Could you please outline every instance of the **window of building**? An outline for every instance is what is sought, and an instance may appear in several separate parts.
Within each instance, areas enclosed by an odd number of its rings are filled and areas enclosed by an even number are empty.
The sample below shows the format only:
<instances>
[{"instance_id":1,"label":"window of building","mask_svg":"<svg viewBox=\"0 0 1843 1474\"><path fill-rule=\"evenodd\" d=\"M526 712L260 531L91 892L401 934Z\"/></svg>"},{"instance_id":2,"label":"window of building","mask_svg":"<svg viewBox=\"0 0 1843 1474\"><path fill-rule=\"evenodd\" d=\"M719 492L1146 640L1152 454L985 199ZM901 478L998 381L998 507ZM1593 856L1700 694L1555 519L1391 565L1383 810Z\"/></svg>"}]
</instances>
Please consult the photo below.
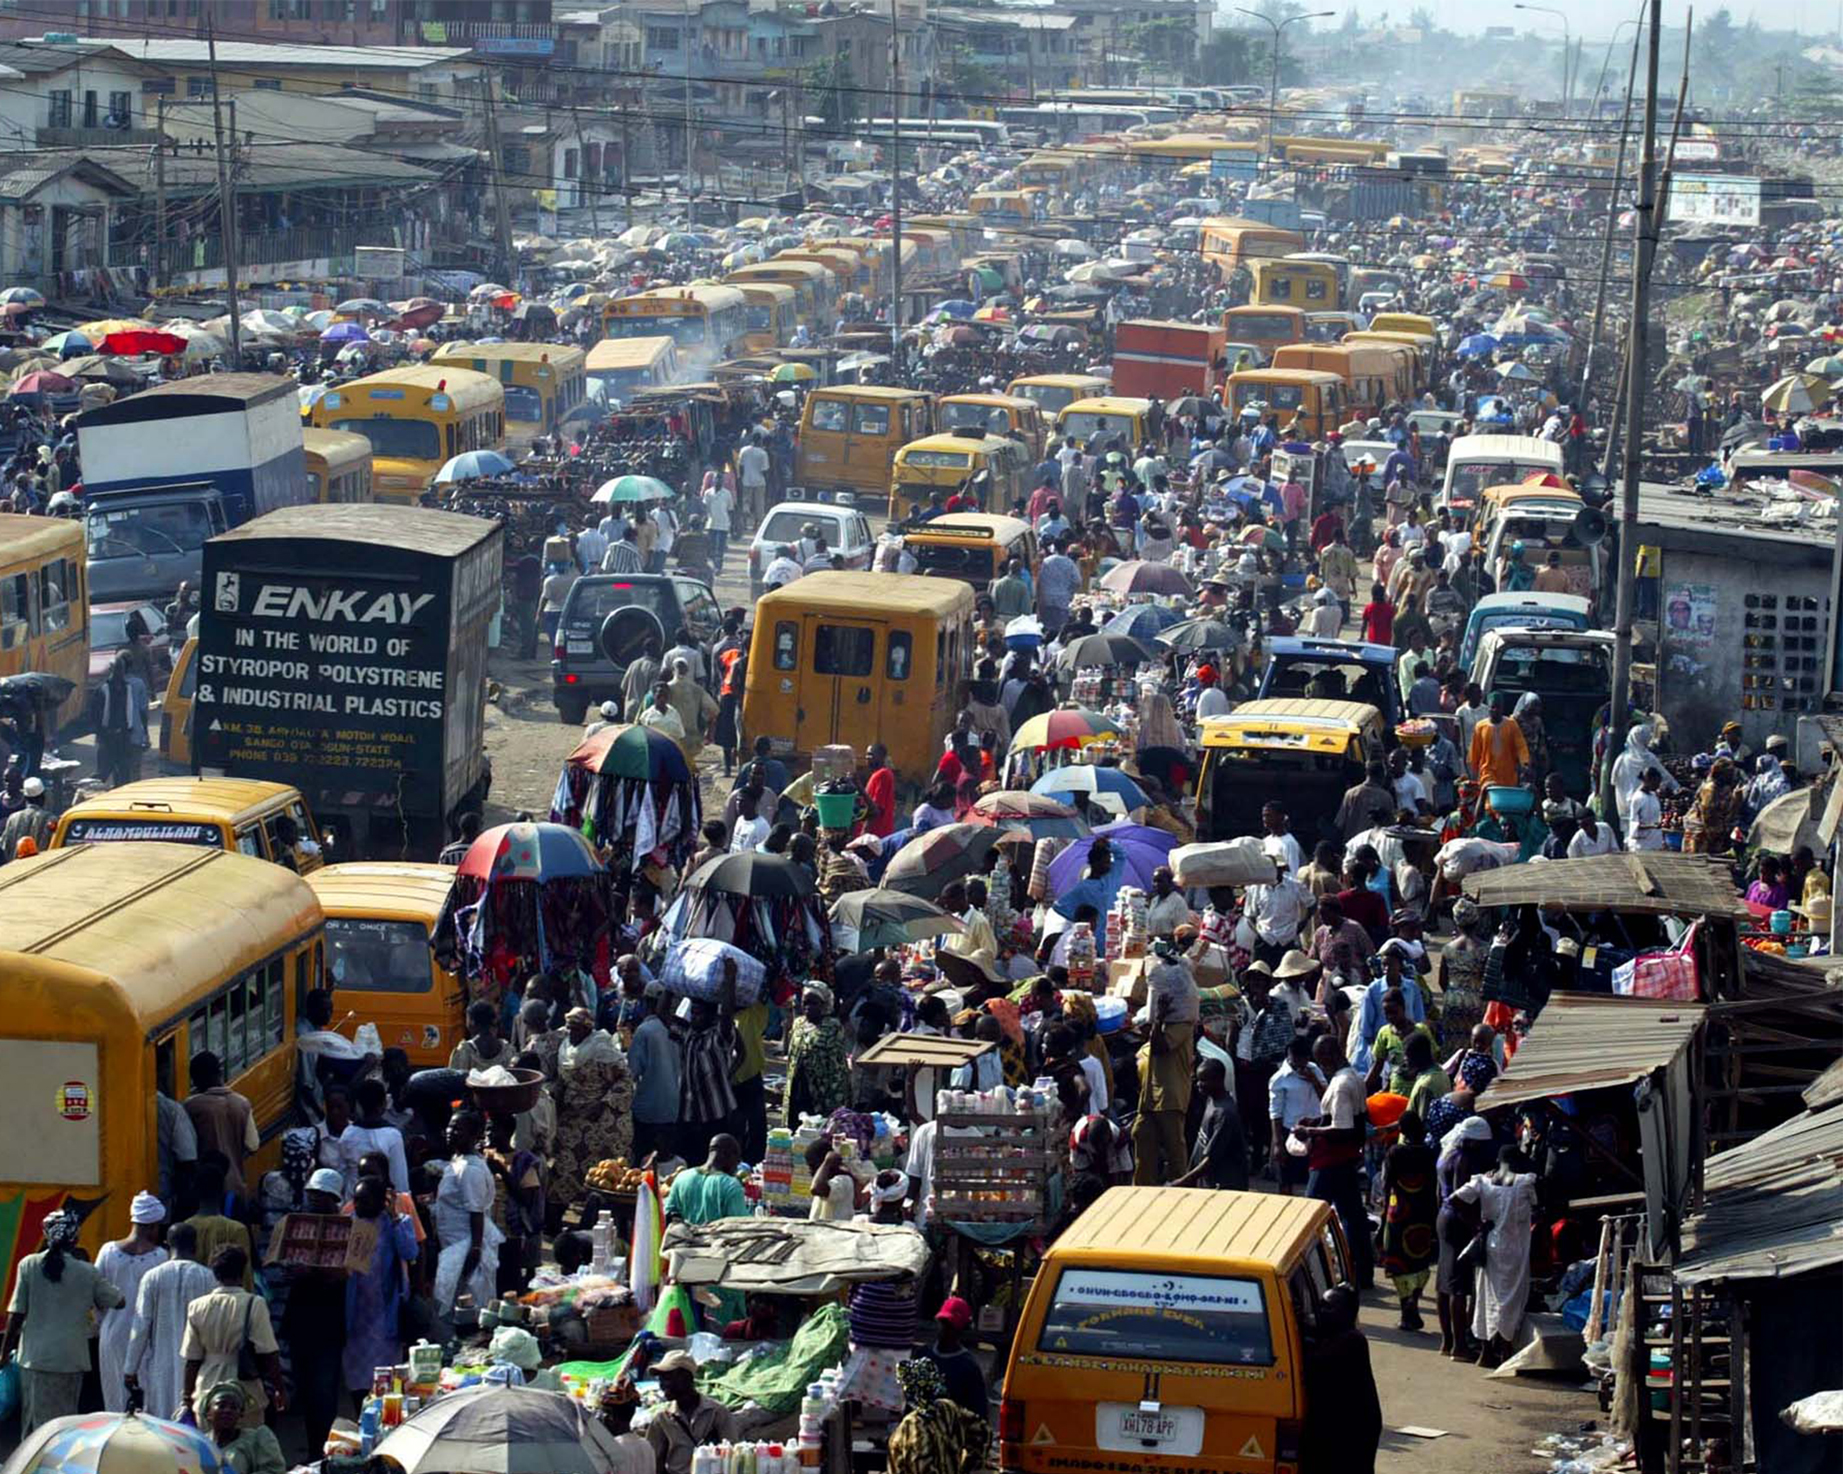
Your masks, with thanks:
<instances>
[{"instance_id":1,"label":"window of building","mask_svg":"<svg viewBox=\"0 0 1843 1474\"><path fill-rule=\"evenodd\" d=\"M649 49L660 51L678 51L680 44L680 33L675 29L665 27L647 26L646 31L646 44Z\"/></svg>"},{"instance_id":2,"label":"window of building","mask_svg":"<svg viewBox=\"0 0 1843 1474\"><path fill-rule=\"evenodd\" d=\"M563 178L572 180L578 178L578 151L574 148L567 148L564 153L563 162Z\"/></svg>"},{"instance_id":3,"label":"window of building","mask_svg":"<svg viewBox=\"0 0 1843 1474\"><path fill-rule=\"evenodd\" d=\"M270 90L279 91L283 88L281 78L259 78L253 79L252 85L255 90Z\"/></svg>"},{"instance_id":4,"label":"window of building","mask_svg":"<svg viewBox=\"0 0 1843 1474\"><path fill-rule=\"evenodd\" d=\"M67 128L71 126L73 107L73 93L68 90L51 90L48 95L49 108L48 125L53 128Z\"/></svg>"},{"instance_id":5,"label":"window of building","mask_svg":"<svg viewBox=\"0 0 1843 1474\"><path fill-rule=\"evenodd\" d=\"M109 113L112 118L127 122L132 121L133 107L133 94L127 91L111 91L109 95Z\"/></svg>"},{"instance_id":6,"label":"window of building","mask_svg":"<svg viewBox=\"0 0 1843 1474\"><path fill-rule=\"evenodd\" d=\"M207 97L211 95L211 80L208 75L204 76L193 75L186 78L187 93L188 97Z\"/></svg>"}]
</instances>

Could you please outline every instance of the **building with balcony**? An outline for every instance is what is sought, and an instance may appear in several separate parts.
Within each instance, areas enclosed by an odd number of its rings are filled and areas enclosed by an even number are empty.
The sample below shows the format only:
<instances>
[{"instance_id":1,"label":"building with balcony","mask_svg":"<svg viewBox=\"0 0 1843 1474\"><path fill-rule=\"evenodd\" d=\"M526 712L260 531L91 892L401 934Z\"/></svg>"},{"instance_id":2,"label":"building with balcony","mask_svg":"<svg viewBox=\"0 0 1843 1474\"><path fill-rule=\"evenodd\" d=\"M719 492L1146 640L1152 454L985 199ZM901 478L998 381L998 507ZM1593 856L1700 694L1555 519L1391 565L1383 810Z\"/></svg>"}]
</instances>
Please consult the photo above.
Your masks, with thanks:
<instances>
[{"instance_id":1,"label":"building with balcony","mask_svg":"<svg viewBox=\"0 0 1843 1474\"><path fill-rule=\"evenodd\" d=\"M70 39L32 44L0 43L0 66L6 69L0 84L0 149L75 148L152 142L156 135L152 105L142 91L154 73L108 42Z\"/></svg>"}]
</instances>

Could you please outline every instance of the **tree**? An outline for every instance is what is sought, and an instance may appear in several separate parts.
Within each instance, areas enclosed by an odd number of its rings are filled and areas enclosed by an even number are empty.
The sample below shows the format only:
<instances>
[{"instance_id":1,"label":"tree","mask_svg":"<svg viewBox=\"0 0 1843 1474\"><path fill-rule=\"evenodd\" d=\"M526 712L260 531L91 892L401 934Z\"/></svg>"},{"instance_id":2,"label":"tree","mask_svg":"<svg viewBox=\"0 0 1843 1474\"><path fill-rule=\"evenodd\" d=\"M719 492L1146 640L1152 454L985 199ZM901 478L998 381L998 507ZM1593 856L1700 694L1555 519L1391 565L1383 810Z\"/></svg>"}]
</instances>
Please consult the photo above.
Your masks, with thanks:
<instances>
[{"instance_id":1,"label":"tree","mask_svg":"<svg viewBox=\"0 0 1843 1474\"><path fill-rule=\"evenodd\" d=\"M938 52L938 71L944 90L957 95L963 102L972 106L992 107L995 99L1011 95L1012 89L1008 79L996 69L977 60L970 48L954 41Z\"/></svg>"},{"instance_id":2,"label":"tree","mask_svg":"<svg viewBox=\"0 0 1843 1474\"><path fill-rule=\"evenodd\" d=\"M1190 71L1196 56L1195 29L1189 17L1172 16L1149 21L1130 23L1121 29L1124 46L1152 66Z\"/></svg>"},{"instance_id":3,"label":"tree","mask_svg":"<svg viewBox=\"0 0 1843 1474\"><path fill-rule=\"evenodd\" d=\"M832 56L824 56L809 64L800 74L803 93L812 99L815 112L834 130L845 130L854 122L856 92L848 50L842 50Z\"/></svg>"},{"instance_id":4,"label":"tree","mask_svg":"<svg viewBox=\"0 0 1843 1474\"><path fill-rule=\"evenodd\" d=\"M1254 36L1248 31L1230 28L1214 30L1209 40L1197 52L1195 67L1198 82L1207 86L1247 84L1256 80L1254 62L1258 48L1264 66L1266 49L1264 42L1257 48Z\"/></svg>"}]
</instances>

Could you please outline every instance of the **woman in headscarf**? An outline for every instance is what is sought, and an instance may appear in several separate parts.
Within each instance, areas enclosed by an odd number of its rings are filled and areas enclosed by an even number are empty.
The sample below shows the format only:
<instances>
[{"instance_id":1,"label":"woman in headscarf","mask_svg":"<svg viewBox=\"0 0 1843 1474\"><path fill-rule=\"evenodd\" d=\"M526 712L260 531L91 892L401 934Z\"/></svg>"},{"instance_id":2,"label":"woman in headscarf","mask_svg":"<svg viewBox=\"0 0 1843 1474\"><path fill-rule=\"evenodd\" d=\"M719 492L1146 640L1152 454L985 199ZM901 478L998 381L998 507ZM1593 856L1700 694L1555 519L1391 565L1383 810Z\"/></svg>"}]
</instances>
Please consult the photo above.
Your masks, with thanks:
<instances>
[{"instance_id":1,"label":"woman in headscarf","mask_svg":"<svg viewBox=\"0 0 1843 1474\"><path fill-rule=\"evenodd\" d=\"M215 1448L222 1467L233 1474L283 1474L288 1465L276 1435L265 1425L243 1426L248 1396L237 1382L223 1382L209 1389L202 1398L205 1430Z\"/></svg>"},{"instance_id":2,"label":"woman in headscarf","mask_svg":"<svg viewBox=\"0 0 1843 1474\"><path fill-rule=\"evenodd\" d=\"M982 1465L992 1436L987 1422L948 1398L944 1377L935 1361L915 1356L897 1366L895 1374L909 1410L889 1436L886 1465L888 1474L966 1474Z\"/></svg>"},{"instance_id":3,"label":"woman in headscarf","mask_svg":"<svg viewBox=\"0 0 1843 1474\"><path fill-rule=\"evenodd\" d=\"M789 1126L798 1127L803 1113L829 1118L832 1112L849 1104L849 1071L843 1027L835 1015L834 997L830 988L813 980L802 989L801 1015L793 1024L788 1040L785 1120Z\"/></svg>"},{"instance_id":4,"label":"woman in headscarf","mask_svg":"<svg viewBox=\"0 0 1843 1474\"><path fill-rule=\"evenodd\" d=\"M98 1366L105 1411L126 1412L125 1364L140 1283L148 1271L167 1260L168 1254L160 1245L160 1226L167 1217L165 1207L154 1194L144 1191L135 1194L130 1206L131 1232L127 1238L104 1244L95 1261L97 1271L119 1289L125 1298L123 1307L103 1313L99 1321Z\"/></svg>"},{"instance_id":5,"label":"woman in headscarf","mask_svg":"<svg viewBox=\"0 0 1843 1474\"><path fill-rule=\"evenodd\" d=\"M1411 1108L1397 1122L1398 1139L1383 1161L1383 1199L1382 1262L1398 1293L1401 1330L1418 1332L1424 1326L1418 1306L1437 1253L1435 1224L1439 1205L1435 1179L1436 1157L1427 1144L1423 1119ZM1411 1042L1425 1047L1425 1036L1416 1035Z\"/></svg>"},{"instance_id":6,"label":"woman in headscarf","mask_svg":"<svg viewBox=\"0 0 1843 1474\"><path fill-rule=\"evenodd\" d=\"M1517 699L1512 715L1525 740L1529 753L1529 769L1531 781L1539 788L1550 767L1550 752L1542 716L1542 703L1538 693L1529 690Z\"/></svg>"},{"instance_id":7,"label":"woman in headscarf","mask_svg":"<svg viewBox=\"0 0 1843 1474\"><path fill-rule=\"evenodd\" d=\"M1149 749L1166 748L1182 753L1189 752L1189 743L1168 696L1158 689L1142 689L1137 703L1139 718L1134 751L1141 754Z\"/></svg>"},{"instance_id":8,"label":"woman in headscarf","mask_svg":"<svg viewBox=\"0 0 1843 1474\"><path fill-rule=\"evenodd\" d=\"M1436 1166L1436 1186L1440 1201L1436 1225L1439 1258L1436 1276L1437 1307L1442 1338L1440 1352L1459 1360L1476 1360L1477 1346L1470 1331L1476 1268L1459 1257L1480 1227L1475 1205L1452 1200L1457 1186L1488 1168L1496 1152L1492 1131L1483 1117L1470 1114L1447 1128L1439 1138L1439 1155ZM1452 1095L1435 1104L1444 1105L1454 1100Z\"/></svg>"},{"instance_id":9,"label":"woman in headscarf","mask_svg":"<svg viewBox=\"0 0 1843 1474\"><path fill-rule=\"evenodd\" d=\"M1442 947L1436 967L1441 999L1439 1021L1441 1038L1450 1046L1468 1038L1483 1019L1485 1004L1481 989L1490 940L1478 905L1463 896L1455 901L1452 910L1454 938Z\"/></svg>"},{"instance_id":10,"label":"woman in headscarf","mask_svg":"<svg viewBox=\"0 0 1843 1474\"><path fill-rule=\"evenodd\" d=\"M557 1139L546 1197L555 1204L566 1205L583 1197L588 1170L602 1160L631 1158L634 1139L633 1115L634 1081L623 1054L608 1031L595 1028L594 1018L585 1007L572 1008L565 1017L566 1038L558 1050L558 1079L554 1088L557 1111Z\"/></svg>"},{"instance_id":11,"label":"woman in headscarf","mask_svg":"<svg viewBox=\"0 0 1843 1474\"><path fill-rule=\"evenodd\" d=\"M472 1109L455 1112L448 1125L448 1145L453 1155L441 1175L434 1206L434 1225L440 1246L434 1283L435 1313L444 1318L452 1316L458 1297L469 1294L475 1307L483 1310L495 1294L499 1249L504 1236L491 1217L497 1191L492 1173L480 1151L485 1137L485 1118Z\"/></svg>"},{"instance_id":12,"label":"woman in headscarf","mask_svg":"<svg viewBox=\"0 0 1843 1474\"><path fill-rule=\"evenodd\" d=\"M1684 817L1683 828L1683 852L1716 855L1728 854L1732 847L1732 832L1740 817L1744 793L1735 764L1725 756L1715 760Z\"/></svg>"},{"instance_id":13,"label":"woman in headscarf","mask_svg":"<svg viewBox=\"0 0 1843 1474\"><path fill-rule=\"evenodd\" d=\"M1628 730L1624 749L1613 762L1611 776L1617 818L1622 835L1630 835L1629 813L1632 800L1638 791L1645 772L1654 769L1663 774L1664 792L1674 792L1679 786L1652 751L1650 746L1655 738L1655 729L1650 722L1637 722Z\"/></svg>"},{"instance_id":14,"label":"woman in headscarf","mask_svg":"<svg viewBox=\"0 0 1843 1474\"><path fill-rule=\"evenodd\" d=\"M352 1213L357 1220L374 1223L378 1228L369 1263L364 1270L347 1274L344 1288L346 1338L341 1352L343 1385L358 1397L371 1387L375 1367L395 1364L403 1354L403 1340L399 1333L399 1309L408 1292L408 1267L416 1264L418 1253L414 1219L399 1210L386 1180L367 1175L359 1178L352 1196Z\"/></svg>"},{"instance_id":15,"label":"woman in headscarf","mask_svg":"<svg viewBox=\"0 0 1843 1474\"><path fill-rule=\"evenodd\" d=\"M89 1332L91 1311L112 1311L125 1304L122 1291L91 1264L76 1256L81 1221L76 1213L66 1208L47 1215L42 1224L44 1248L20 1261L0 1346L0 1364L17 1351L21 1375L21 1435L51 1420L77 1413L82 1384L90 1365Z\"/></svg>"},{"instance_id":16,"label":"woman in headscarf","mask_svg":"<svg viewBox=\"0 0 1843 1474\"><path fill-rule=\"evenodd\" d=\"M1496 1171L1475 1177L1455 1190L1451 1200L1476 1205L1488 1236L1472 1327L1475 1337L1484 1344L1479 1365L1494 1367L1518 1344L1526 1314L1531 1274L1531 1229L1537 1205L1536 1177L1516 1146L1505 1146L1499 1153Z\"/></svg>"}]
</instances>

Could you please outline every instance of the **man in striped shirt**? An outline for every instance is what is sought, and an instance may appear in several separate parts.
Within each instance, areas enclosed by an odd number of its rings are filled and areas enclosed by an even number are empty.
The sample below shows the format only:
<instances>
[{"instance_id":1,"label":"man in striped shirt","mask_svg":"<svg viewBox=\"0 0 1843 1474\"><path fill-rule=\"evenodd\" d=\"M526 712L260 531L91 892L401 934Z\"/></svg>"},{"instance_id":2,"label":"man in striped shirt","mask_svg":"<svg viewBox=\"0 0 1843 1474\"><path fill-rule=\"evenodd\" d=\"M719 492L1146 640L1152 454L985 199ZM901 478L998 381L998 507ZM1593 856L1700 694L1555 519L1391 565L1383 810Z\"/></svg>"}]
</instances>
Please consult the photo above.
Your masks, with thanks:
<instances>
[{"instance_id":1,"label":"man in striped shirt","mask_svg":"<svg viewBox=\"0 0 1843 1474\"><path fill-rule=\"evenodd\" d=\"M634 528L629 524L622 528L620 537L610 543L601 561L601 572L619 574L639 574L642 570L642 558L634 539Z\"/></svg>"}]
</instances>

